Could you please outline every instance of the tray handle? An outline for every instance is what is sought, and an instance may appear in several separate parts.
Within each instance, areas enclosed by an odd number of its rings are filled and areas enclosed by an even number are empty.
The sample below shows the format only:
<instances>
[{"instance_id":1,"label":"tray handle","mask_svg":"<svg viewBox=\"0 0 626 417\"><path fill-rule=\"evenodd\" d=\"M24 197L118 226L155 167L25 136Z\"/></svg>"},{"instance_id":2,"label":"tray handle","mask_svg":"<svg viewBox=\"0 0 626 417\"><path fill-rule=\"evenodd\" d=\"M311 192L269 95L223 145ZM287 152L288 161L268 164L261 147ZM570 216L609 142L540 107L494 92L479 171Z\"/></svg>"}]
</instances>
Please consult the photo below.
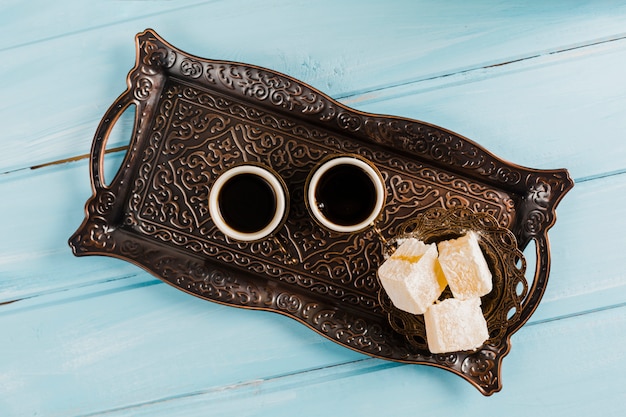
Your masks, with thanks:
<instances>
[{"instance_id":1,"label":"tray handle","mask_svg":"<svg viewBox=\"0 0 626 417\"><path fill-rule=\"evenodd\" d=\"M110 134L115 124L121 116L132 104L136 104L130 91L127 91L119 96L108 109L101 120L95 134L91 149L90 160L90 175L92 188L94 192L103 189L109 188L104 181L104 161L106 145Z\"/></svg>"},{"instance_id":2,"label":"tray handle","mask_svg":"<svg viewBox=\"0 0 626 417\"><path fill-rule=\"evenodd\" d=\"M528 291L528 295L521 305L521 313L515 324L511 326L508 330L509 335L511 335L521 328L530 318L537 308L546 290L551 264L550 245L547 230L542 233L532 237L530 240L534 241L536 261L532 284Z\"/></svg>"}]
</instances>

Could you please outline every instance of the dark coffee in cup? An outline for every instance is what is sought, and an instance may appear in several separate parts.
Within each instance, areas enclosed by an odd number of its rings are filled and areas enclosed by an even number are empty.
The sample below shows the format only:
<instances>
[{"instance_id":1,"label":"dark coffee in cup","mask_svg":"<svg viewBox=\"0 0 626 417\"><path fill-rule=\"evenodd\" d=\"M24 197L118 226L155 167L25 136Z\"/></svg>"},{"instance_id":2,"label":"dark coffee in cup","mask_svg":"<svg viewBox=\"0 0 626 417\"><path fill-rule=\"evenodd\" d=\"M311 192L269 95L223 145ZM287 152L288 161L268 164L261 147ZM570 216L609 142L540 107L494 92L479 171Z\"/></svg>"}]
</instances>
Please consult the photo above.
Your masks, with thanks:
<instances>
[{"instance_id":1,"label":"dark coffee in cup","mask_svg":"<svg viewBox=\"0 0 626 417\"><path fill-rule=\"evenodd\" d=\"M351 156L337 156L329 158L316 167L307 181L305 188L307 206L313 217L319 224L328 229L339 232L354 232L362 230L372 225L380 213L384 204L385 190L381 175L371 163L359 157Z\"/></svg>"},{"instance_id":2,"label":"dark coffee in cup","mask_svg":"<svg viewBox=\"0 0 626 417\"><path fill-rule=\"evenodd\" d=\"M246 164L229 169L219 176L212 187L209 196L209 212L216 226L227 236L234 239L244 241L251 241L260 240L270 235L283 223L287 213L287 191L283 181L274 173L267 168L258 165Z\"/></svg>"},{"instance_id":3,"label":"dark coffee in cup","mask_svg":"<svg viewBox=\"0 0 626 417\"><path fill-rule=\"evenodd\" d=\"M317 205L322 214L332 223L343 226L348 226L362 222L368 218L376 206L376 188L372 180L362 168L349 164L343 164L332 167L321 175L315 193L315 197Z\"/></svg>"},{"instance_id":4,"label":"dark coffee in cup","mask_svg":"<svg viewBox=\"0 0 626 417\"><path fill-rule=\"evenodd\" d=\"M270 184L263 178L254 174L245 173L231 177L225 182L218 197L218 204L224 220L228 226L243 233L256 233L269 225L276 211L276 196Z\"/></svg>"}]
</instances>

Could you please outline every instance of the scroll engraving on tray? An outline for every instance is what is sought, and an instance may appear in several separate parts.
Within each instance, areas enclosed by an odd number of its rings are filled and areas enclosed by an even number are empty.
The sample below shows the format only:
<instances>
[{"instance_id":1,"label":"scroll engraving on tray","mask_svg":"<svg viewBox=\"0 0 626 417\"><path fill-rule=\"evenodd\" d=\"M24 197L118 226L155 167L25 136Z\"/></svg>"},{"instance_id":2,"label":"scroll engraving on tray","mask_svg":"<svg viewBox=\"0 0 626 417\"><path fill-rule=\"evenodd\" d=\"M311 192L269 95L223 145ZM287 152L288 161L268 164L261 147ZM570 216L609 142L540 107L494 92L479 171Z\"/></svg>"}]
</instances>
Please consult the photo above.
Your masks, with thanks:
<instances>
[{"instance_id":1,"label":"scroll engraving on tray","mask_svg":"<svg viewBox=\"0 0 626 417\"><path fill-rule=\"evenodd\" d=\"M513 205L508 194L388 153L375 150L345 138L304 125L293 119L270 114L262 109L207 91L171 81L166 86L137 178L134 183L125 223L145 235L202 254L233 262L245 269L257 271L362 308L378 310L375 266L381 262L380 243L371 231L343 236L334 236L313 222L303 204L303 187L307 176L316 163L329 153L354 153L364 155L379 166L388 188L388 203L381 222L386 233L392 234L399 223L419 210L424 210L433 206L452 207L460 205L491 213L504 225L511 225ZM229 242L215 227L208 213L207 198L211 184L221 172L238 163L251 161L260 162L273 167L289 185L292 196L291 211L285 226L300 259L300 268L281 263L282 251L271 241L244 243Z\"/></svg>"}]
</instances>

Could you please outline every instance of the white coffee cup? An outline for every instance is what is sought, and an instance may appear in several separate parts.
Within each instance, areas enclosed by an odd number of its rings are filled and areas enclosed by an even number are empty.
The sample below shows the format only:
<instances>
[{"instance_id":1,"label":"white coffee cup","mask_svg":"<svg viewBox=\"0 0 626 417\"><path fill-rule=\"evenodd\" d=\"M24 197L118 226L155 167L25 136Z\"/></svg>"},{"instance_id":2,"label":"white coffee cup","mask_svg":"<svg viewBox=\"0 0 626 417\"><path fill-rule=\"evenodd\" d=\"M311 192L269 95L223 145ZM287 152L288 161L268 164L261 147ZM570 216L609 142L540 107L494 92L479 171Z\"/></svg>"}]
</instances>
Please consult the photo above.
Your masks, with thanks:
<instances>
[{"instance_id":1,"label":"white coffee cup","mask_svg":"<svg viewBox=\"0 0 626 417\"><path fill-rule=\"evenodd\" d=\"M220 231L230 238L241 241L258 241L272 235L285 221L288 209L288 195L287 188L283 180L274 172L268 168L255 164L244 164L228 169L217 178L209 193L209 212L214 223Z\"/></svg>"},{"instance_id":2,"label":"white coffee cup","mask_svg":"<svg viewBox=\"0 0 626 417\"><path fill-rule=\"evenodd\" d=\"M306 204L313 218L322 226L333 231L347 233L362 231L374 224L383 207L385 199L385 186L381 175L374 165L360 156L352 155L336 155L325 159L313 170L305 185L305 196Z\"/></svg>"}]
</instances>

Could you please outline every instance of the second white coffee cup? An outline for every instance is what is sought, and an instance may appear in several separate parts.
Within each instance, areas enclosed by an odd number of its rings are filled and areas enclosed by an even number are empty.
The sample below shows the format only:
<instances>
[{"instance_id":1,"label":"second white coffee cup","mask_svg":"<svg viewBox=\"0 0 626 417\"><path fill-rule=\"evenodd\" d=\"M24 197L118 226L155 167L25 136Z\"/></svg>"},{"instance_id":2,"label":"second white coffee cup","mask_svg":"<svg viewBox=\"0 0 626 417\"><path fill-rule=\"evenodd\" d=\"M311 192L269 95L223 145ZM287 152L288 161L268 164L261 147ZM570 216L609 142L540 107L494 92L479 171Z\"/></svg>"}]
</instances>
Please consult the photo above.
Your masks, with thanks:
<instances>
[{"instance_id":1,"label":"second white coffee cup","mask_svg":"<svg viewBox=\"0 0 626 417\"><path fill-rule=\"evenodd\" d=\"M305 184L305 195L307 207L315 220L322 226L333 231L346 233L357 232L365 229L373 224L383 209L385 198L385 189L383 180L380 173L373 164L359 156L353 155L337 155L324 159L313 171Z\"/></svg>"}]
</instances>

